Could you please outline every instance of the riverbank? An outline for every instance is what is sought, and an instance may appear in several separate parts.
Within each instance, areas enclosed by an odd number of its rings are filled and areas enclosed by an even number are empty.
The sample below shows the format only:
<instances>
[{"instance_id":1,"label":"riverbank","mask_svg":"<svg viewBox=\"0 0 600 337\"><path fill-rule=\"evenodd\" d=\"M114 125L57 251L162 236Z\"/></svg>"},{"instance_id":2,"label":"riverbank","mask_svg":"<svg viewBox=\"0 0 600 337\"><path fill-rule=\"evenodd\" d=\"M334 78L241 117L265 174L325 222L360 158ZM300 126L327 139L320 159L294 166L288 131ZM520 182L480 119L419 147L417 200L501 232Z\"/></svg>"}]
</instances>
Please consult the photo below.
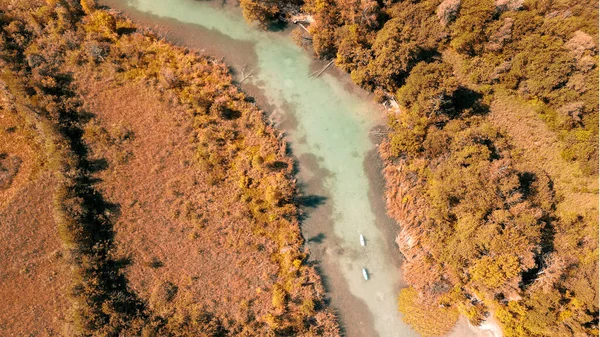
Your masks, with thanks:
<instances>
[{"instance_id":1,"label":"riverbank","mask_svg":"<svg viewBox=\"0 0 600 337\"><path fill-rule=\"evenodd\" d=\"M372 129L385 123L385 115L371 102L372 98L352 83L347 75L332 67L317 80L307 80L309 74L324 65L306 55L298 55L302 50L289 46L290 50L271 49L272 53L284 56L271 62L276 71L265 70L260 48L274 48L263 44L266 39L273 39L280 45L287 45L290 39L287 32L277 34L248 32L244 22L234 26L227 32L219 31L218 23L202 16L203 22L194 22L195 18L189 13L163 12L160 17L123 6L121 2L112 0L102 2L123 10L138 22L153 27L169 40L183 46L199 49L224 60L231 65L238 82L245 78L241 88L253 96L259 106L270 112L278 127L286 132L291 151L296 157L300 187L304 196L301 201L306 215L303 221L303 231L310 253L310 260L320 269L325 285L331 296L331 305L336 308L347 336L393 336L390 331L401 332L402 336L417 335L403 325L396 310L396 297L401 286L400 255L394 242L397 226L387 215L383 200L384 188L380 161L375 150L375 143L368 136ZM373 277L367 284L361 279L360 268L367 266ZM358 233L364 233L368 241L367 250L359 250ZM184 2L191 12L199 4ZM289 95L277 93L277 90L291 90ZM328 96L315 90L311 86L325 90ZM168 17L175 14L185 16L177 19ZM339 130L341 124L347 126L346 130ZM303 102L303 97L316 102ZM155 10L166 10L156 5ZM350 172L339 171L349 167ZM278 68L279 61L284 67Z\"/></svg>"},{"instance_id":2,"label":"riverbank","mask_svg":"<svg viewBox=\"0 0 600 337\"><path fill-rule=\"evenodd\" d=\"M383 235L368 198L369 181L364 172L364 158L374 147L367 134L377 124L373 119L373 111L380 109L366 96L359 97L355 94L361 90L348 81L342 82L328 72L314 78L307 76L321 65L292 43L287 33L269 33L251 30L240 16L232 16L216 9L209 8L207 4L184 1L177 5L143 4L139 1L135 5L144 5L143 11L160 11L162 18L140 11L139 16L167 24L164 17L175 16L186 25L184 30L178 22L175 30L168 30L167 37L176 41L191 41L195 35L214 42L208 46L191 45L223 59L237 70L236 78L240 81L242 68L254 69L254 73L242 83L242 88L255 96L258 104L278 117L280 126L286 124L294 128L284 131L292 153L297 158L300 189L304 195L300 202L307 211L302 224L303 233L311 251L311 261L316 262L331 296L331 304L338 312L347 336L395 336L417 336L401 322L396 310L396 299L400 286L399 256L395 253L393 236ZM358 241L358 233L363 233L368 241L368 247L362 250ZM363 281L360 269L367 267L372 277L368 282ZM232 48L228 43L235 43L237 52L232 55L226 51ZM317 185L321 175L322 188ZM131 14L131 9L121 7ZM227 23L226 30L219 29Z\"/></svg>"}]
</instances>

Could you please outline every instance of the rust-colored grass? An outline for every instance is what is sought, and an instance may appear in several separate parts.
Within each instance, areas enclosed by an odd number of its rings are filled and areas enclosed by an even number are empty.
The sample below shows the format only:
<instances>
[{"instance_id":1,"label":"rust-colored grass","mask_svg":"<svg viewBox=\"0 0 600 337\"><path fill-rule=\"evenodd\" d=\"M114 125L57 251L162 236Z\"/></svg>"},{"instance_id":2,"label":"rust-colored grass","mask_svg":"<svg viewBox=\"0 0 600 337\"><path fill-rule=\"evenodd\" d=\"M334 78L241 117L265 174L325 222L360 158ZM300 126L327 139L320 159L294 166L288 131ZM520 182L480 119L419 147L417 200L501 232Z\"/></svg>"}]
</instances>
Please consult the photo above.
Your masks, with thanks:
<instances>
[{"instance_id":1,"label":"rust-colored grass","mask_svg":"<svg viewBox=\"0 0 600 337\"><path fill-rule=\"evenodd\" d=\"M57 183L50 172L43 167L43 158L38 141L31 127L21 117L13 104L12 97L6 94L3 84L0 93L0 191L0 267L0 296L2 303L0 314L0 336L55 336L62 335L65 315L69 307L68 294L70 275L61 257L61 243L57 233L52 211L52 195Z\"/></svg>"},{"instance_id":2,"label":"rust-colored grass","mask_svg":"<svg viewBox=\"0 0 600 337\"><path fill-rule=\"evenodd\" d=\"M139 82L114 88L88 77L78 81L85 86L87 108L96 114L93 124L106 129L112 137L125 129L133 135L122 144L105 147L92 142L95 157L107 159L108 167L98 175L103 180L99 185L107 199L121 206L115 228L117 245L132 259L126 273L133 288L144 298L149 299L154 289L164 282L171 282L179 288L176 300L202 303L220 316L265 315L271 305L270 290L273 284L272 276L277 273L277 263L270 258L273 247L266 239L254 235L244 213L244 207L236 200L231 187L210 185L206 183L205 174L194 163L193 127L192 122L181 106L172 102L157 90Z\"/></svg>"},{"instance_id":3,"label":"rust-colored grass","mask_svg":"<svg viewBox=\"0 0 600 337\"><path fill-rule=\"evenodd\" d=\"M0 275L0 293L3 308L0 312L0 335L5 336L59 336L63 329L64 319L69 307L69 301L67 295L69 291L70 275L61 257L61 243L58 237L52 213L52 194L55 183L50 174L44 174L37 181L33 181L20 189L18 194L0 212L0 264L2 268Z\"/></svg>"}]
</instances>

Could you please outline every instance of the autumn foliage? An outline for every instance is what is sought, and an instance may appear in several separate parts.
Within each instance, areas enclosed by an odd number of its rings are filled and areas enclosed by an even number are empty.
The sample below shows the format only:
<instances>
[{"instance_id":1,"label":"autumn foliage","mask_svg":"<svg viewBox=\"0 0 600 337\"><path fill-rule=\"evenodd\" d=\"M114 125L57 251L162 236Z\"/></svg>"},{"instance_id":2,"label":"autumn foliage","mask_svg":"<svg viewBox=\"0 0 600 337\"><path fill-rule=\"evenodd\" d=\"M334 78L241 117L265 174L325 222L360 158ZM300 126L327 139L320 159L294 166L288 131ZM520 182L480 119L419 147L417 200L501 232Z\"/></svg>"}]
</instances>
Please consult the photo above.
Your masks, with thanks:
<instances>
[{"instance_id":1,"label":"autumn foliage","mask_svg":"<svg viewBox=\"0 0 600 337\"><path fill-rule=\"evenodd\" d=\"M315 20L309 27L316 56L323 58L334 58L338 66L350 73L354 82L376 93L377 98L391 108L389 138L380 149L386 163L388 205L391 214L402 225L397 243L405 258L405 278L412 287L402 293L400 307L409 323L425 334L441 334L452 326L423 313L429 308L444 305L456 309L477 325L487 318L496 318L507 336L557 336L598 335L598 238L597 205L584 212L563 209L552 176L543 170L544 164L525 166L509 135L488 120L489 106L501 92L528 104L558 139L562 160L578 164L581 176L598 176L598 2L582 0L558 1L444 0L381 2L333 0L306 0L302 9ZM597 204L597 187L584 186L595 194ZM535 144L529 144L525 151L536 151ZM441 329L429 333L428 326L436 326Z\"/></svg>"}]
</instances>

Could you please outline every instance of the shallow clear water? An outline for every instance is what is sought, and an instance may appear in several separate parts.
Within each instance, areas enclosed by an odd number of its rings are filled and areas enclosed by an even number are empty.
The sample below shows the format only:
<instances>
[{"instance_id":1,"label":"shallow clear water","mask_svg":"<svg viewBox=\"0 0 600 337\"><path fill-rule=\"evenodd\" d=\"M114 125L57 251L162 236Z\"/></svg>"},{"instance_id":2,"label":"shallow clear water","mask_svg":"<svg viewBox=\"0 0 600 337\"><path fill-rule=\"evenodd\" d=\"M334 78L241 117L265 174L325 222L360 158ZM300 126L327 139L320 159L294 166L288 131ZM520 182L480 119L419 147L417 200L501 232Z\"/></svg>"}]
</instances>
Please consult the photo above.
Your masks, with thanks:
<instances>
[{"instance_id":1,"label":"shallow clear water","mask_svg":"<svg viewBox=\"0 0 600 337\"><path fill-rule=\"evenodd\" d=\"M369 140L369 131L381 121L381 113L370 100L358 96L340 79L326 73L317 78L310 77L312 59L307 53L293 43L289 36L250 28L238 13L216 8L211 4L189 0L135 0L128 4L138 10L190 24L199 25L238 41L251 42L257 67L252 76L246 80L262 90L269 105L286 120L294 119L296 123L291 127L284 129L294 155L299 159L300 172L299 179L310 186L310 181L318 175L327 198L324 203L331 209L328 220L310 219L308 226L331 226L335 237L330 247L323 249L323 258L333 262L341 275L324 275L334 281L341 278L346 284L333 289L343 289L358 299L352 307L344 306L336 308L343 316L349 316L349 311L368 312L373 317L367 321L374 326L363 331L375 331L382 337L402 336L407 337L418 335L403 323L397 311L397 298L401 277L394 251L390 252L390 240L376 224L377 218L369 198L370 182L365 170L365 159L375 145ZM316 158L318 169L311 165L304 165L303 158ZM365 248L360 245L359 234L363 234L368 242ZM367 268L371 280L363 280L362 268ZM332 294L341 299L348 294ZM240 53L248 52L241 48Z\"/></svg>"}]
</instances>

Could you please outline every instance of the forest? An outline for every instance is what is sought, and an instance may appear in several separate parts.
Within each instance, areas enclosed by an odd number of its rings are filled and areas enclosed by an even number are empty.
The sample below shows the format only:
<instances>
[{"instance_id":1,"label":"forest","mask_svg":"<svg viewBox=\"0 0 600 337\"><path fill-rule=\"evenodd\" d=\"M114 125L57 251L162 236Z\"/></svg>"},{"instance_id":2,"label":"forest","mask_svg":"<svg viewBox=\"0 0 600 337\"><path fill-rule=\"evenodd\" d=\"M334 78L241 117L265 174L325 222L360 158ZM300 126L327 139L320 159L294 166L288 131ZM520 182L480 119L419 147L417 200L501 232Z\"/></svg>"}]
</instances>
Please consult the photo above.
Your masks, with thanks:
<instances>
[{"instance_id":1,"label":"forest","mask_svg":"<svg viewBox=\"0 0 600 337\"><path fill-rule=\"evenodd\" d=\"M295 22L300 14L309 34L298 28L302 43L313 50L316 57L334 60L336 65L348 72L355 83L375 93L375 99L389 107L389 134L379 150L386 163L388 213L401 224L397 242L405 261L402 267L409 286L399 294L399 309L408 323L425 336L438 336L450 331L459 314L467 317L474 326L491 319L499 323L505 336L598 336L598 2L583 0L427 0L423 1L327 0L286 1L241 0L240 4L247 20L267 27L275 21Z\"/></svg>"},{"instance_id":2,"label":"forest","mask_svg":"<svg viewBox=\"0 0 600 337\"><path fill-rule=\"evenodd\" d=\"M51 0L44 2L0 1L0 174L0 223L9 241L2 240L3 254L2 294L10 305L0 315L0 335L143 336L340 336L334 313L326 306L323 285L314 268L307 263L299 226L291 161L277 131L265 121L263 113L234 85L227 66L213 58L171 44L112 11L97 6L94 1ZM211 274L192 274L210 267Z\"/></svg>"}]
</instances>

